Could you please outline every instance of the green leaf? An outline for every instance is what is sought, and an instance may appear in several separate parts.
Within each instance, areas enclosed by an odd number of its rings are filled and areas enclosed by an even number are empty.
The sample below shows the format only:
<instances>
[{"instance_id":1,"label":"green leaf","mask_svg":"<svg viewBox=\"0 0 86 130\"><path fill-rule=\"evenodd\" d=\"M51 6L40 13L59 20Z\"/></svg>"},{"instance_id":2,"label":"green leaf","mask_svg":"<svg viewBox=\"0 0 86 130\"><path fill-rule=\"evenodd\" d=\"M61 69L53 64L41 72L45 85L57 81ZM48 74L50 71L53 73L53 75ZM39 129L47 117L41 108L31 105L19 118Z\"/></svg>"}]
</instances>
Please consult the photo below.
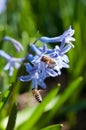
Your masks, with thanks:
<instances>
[{"instance_id":1,"label":"green leaf","mask_svg":"<svg viewBox=\"0 0 86 130\"><path fill-rule=\"evenodd\" d=\"M11 86L8 91L5 92L2 98L4 97L3 103L2 104L0 108L0 111L3 109L7 102L12 92L13 88L13 86Z\"/></svg>"},{"instance_id":2,"label":"green leaf","mask_svg":"<svg viewBox=\"0 0 86 130\"><path fill-rule=\"evenodd\" d=\"M84 99L85 100L82 99L77 102L71 105L67 105L63 107L60 113L60 114L64 114L68 112L78 112L84 109L86 109L86 100Z\"/></svg>"},{"instance_id":3,"label":"green leaf","mask_svg":"<svg viewBox=\"0 0 86 130\"><path fill-rule=\"evenodd\" d=\"M84 78L80 77L78 78L71 83L69 85L65 91L64 91L62 95L61 93L61 97L60 95L59 99L56 104L53 110L54 110L55 113L63 104L64 102L65 104L65 100L66 102L68 98L71 97L74 92L77 91L77 87L78 88L80 84L83 79Z\"/></svg>"},{"instance_id":4,"label":"green leaf","mask_svg":"<svg viewBox=\"0 0 86 130\"><path fill-rule=\"evenodd\" d=\"M18 112L16 122L16 128L17 128L22 125L25 121L27 121L35 110L37 106L31 108L29 107L28 107L24 109L23 110ZM22 117L23 117L23 118L22 119Z\"/></svg>"},{"instance_id":5,"label":"green leaf","mask_svg":"<svg viewBox=\"0 0 86 130\"><path fill-rule=\"evenodd\" d=\"M54 116L54 115L58 115L59 113L58 112L59 110L62 106L72 95L76 90L77 92L77 89L79 86L83 78L81 77L78 78L71 83L69 85L66 89L62 94L58 96L58 99L53 106L52 111L51 113L51 110L48 114L47 116L46 114L46 120L43 121L42 124L43 125L47 124Z\"/></svg>"},{"instance_id":6,"label":"green leaf","mask_svg":"<svg viewBox=\"0 0 86 130\"><path fill-rule=\"evenodd\" d=\"M15 104L14 102L12 109L12 110L9 117L8 123L6 129L7 130L13 130L15 126L16 119L17 113L17 109Z\"/></svg>"},{"instance_id":7,"label":"green leaf","mask_svg":"<svg viewBox=\"0 0 86 130\"><path fill-rule=\"evenodd\" d=\"M23 123L18 129L19 130L25 130L23 129L27 130L25 129L31 130L31 129L34 125L39 119L40 117L43 113L47 105L52 99L53 98L54 98L57 93L59 89L57 86L56 88L51 91L46 97L41 104L38 105L35 110L32 114L28 119L28 120ZM28 123L29 121L29 125Z\"/></svg>"},{"instance_id":8,"label":"green leaf","mask_svg":"<svg viewBox=\"0 0 86 130\"><path fill-rule=\"evenodd\" d=\"M55 124L57 125L52 125L44 128L40 130L61 130L63 126L62 124Z\"/></svg>"}]
</instances>

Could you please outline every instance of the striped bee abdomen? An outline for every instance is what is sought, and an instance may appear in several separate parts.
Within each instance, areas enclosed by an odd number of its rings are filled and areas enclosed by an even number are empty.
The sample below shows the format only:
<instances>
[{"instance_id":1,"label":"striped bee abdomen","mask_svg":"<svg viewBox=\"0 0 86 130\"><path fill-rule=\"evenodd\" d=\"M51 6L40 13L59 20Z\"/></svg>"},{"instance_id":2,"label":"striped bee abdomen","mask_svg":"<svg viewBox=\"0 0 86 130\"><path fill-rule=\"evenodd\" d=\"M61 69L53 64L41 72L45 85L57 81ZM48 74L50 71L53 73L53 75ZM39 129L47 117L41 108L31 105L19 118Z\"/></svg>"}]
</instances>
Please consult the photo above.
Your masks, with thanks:
<instances>
[{"instance_id":1,"label":"striped bee abdomen","mask_svg":"<svg viewBox=\"0 0 86 130\"><path fill-rule=\"evenodd\" d=\"M39 94L39 90L35 89L32 89L33 96L34 96L36 100L40 103L42 102L42 97L40 93Z\"/></svg>"}]
</instances>

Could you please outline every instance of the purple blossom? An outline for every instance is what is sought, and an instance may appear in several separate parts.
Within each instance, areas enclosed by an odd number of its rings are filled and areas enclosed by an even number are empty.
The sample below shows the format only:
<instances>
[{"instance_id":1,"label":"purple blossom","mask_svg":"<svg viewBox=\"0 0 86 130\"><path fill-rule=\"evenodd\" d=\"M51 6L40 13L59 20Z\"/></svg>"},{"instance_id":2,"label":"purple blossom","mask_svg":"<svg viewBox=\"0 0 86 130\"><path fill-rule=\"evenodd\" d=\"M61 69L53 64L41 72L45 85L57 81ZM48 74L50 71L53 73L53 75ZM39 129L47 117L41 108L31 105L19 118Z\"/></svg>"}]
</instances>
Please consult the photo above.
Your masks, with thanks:
<instances>
[{"instance_id":1,"label":"purple blossom","mask_svg":"<svg viewBox=\"0 0 86 130\"><path fill-rule=\"evenodd\" d=\"M66 43L71 45L71 47L75 47L74 46L71 42L71 41L75 41L75 38L72 37L75 31L71 28L71 25L62 35L55 37L50 38L45 36L40 37L38 40L40 40L42 42L46 43L50 43L61 42L62 43L61 46L63 47L65 44Z\"/></svg>"},{"instance_id":2,"label":"purple blossom","mask_svg":"<svg viewBox=\"0 0 86 130\"><path fill-rule=\"evenodd\" d=\"M47 50L48 50L46 45L45 45L41 48L42 50L41 52L39 48L38 48L33 44L31 44L31 50L33 50L36 54L36 56L31 55L33 54L28 54L27 59L28 57L28 59L33 65L32 67L28 62L26 65L26 71L30 74L25 76L20 76L18 79L24 82L28 82L28 81L32 80L32 88L36 88L37 90L38 85L42 87L43 89L46 88L46 85L44 81L46 78L51 76L53 77L57 76L57 72L56 72L51 68L47 67L47 64L41 61L41 56L45 54L46 52L47 54Z\"/></svg>"},{"instance_id":3,"label":"purple blossom","mask_svg":"<svg viewBox=\"0 0 86 130\"><path fill-rule=\"evenodd\" d=\"M37 89L38 87L38 85L42 87L42 88L46 88L46 83L45 85L43 78L42 80L42 76L39 68L37 67L39 66L33 66L35 67L31 66L28 62L26 65L26 70L29 74L25 76L20 76L18 79L24 82L30 82L28 81L32 80L32 89L35 88Z\"/></svg>"},{"instance_id":4,"label":"purple blossom","mask_svg":"<svg viewBox=\"0 0 86 130\"><path fill-rule=\"evenodd\" d=\"M61 69L64 68L68 68L69 66L68 64L69 60L66 54L65 56L65 54L68 50L69 52L70 46L71 45L66 45L65 47L61 49L59 46L55 46L55 48L50 50L49 48L49 51L46 44L45 46L44 44L43 49L41 46L41 50L34 45L31 45L31 49L36 53L36 56L28 55L28 59L35 67L35 65L43 67L41 69L41 70L44 74L45 72L47 76L45 77L50 76L54 77L57 76L61 74ZM44 62L41 60L42 56L46 56L50 58L52 58L55 63L54 65L52 64L49 65ZM44 48L46 45L47 50L46 48L44 52Z\"/></svg>"},{"instance_id":5,"label":"purple blossom","mask_svg":"<svg viewBox=\"0 0 86 130\"><path fill-rule=\"evenodd\" d=\"M8 36L6 36L1 39L5 41L10 41L8 42L12 43L18 53L19 52L22 50L24 50L24 49L20 42L16 40L15 39Z\"/></svg>"},{"instance_id":6,"label":"purple blossom","mask_svg":"<svg viewBox=\"0 0 86 130\"><path fill-rule=\"evenodd\" d=\"M7 70L9 70L9 76L12 76L13 75L14 67L18 69L20 66L20 62L21 64L24 60L24 58L16 58L9 55L2 50L0 50L0 57L4 58L7 62L7 63L4 67L3 69L6 71Z\"/></svg>"},{"instance_id":7,"label":"purple blossom","mask_svg":"<svg viewBox=\"0 0 86 130\"><path fill-rule=\"evenodd\" d=\"M61 74L61 69L64 68L69 68L69 63L68 65L69 61L68 56L65 54L72 48L70 47L74 47L74 46L71 42L71 41L75 41L75 38L72 37L73 33L74 35L74 31L70 26L63 34L57 37L50 38L46 37L42 37L38 39L32 44L30 44L30 47L31 51L35 53L37 55L33 56L32 54L28 54L27 57L27 58L32 65L31 66L28 62L26 65L26 71L30 74L28 75L19 77L19 81L20 80L24 82L32 80L32 88L36 88L36 90L39 84L42 88L46 88L46 83L45 85L44 80L48 77L55 77ZM51 42L49 43L57 42L61 42L61 45L60 46L56 45L54 49L47 48L47 46L45 43L44 46L42 47L38 47L40 48L36 47L35 43L38 41L38 40L42 42L46 43Z\"/></svg>"}]
</instances>

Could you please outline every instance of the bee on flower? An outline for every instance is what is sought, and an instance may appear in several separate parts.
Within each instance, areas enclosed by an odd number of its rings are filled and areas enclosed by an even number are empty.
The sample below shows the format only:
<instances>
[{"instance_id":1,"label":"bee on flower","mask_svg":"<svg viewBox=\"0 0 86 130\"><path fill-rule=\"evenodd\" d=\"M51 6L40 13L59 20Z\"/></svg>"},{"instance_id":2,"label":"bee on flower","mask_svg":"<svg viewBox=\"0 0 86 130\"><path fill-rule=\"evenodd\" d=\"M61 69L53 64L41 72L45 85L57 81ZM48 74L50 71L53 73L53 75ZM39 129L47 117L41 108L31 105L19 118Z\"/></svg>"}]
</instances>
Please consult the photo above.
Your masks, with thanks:
<instances>
[{"instance_id":1,"label":"bee on flower","mask_svg":"<svg viewBox=\"0 0 86 130\"><path fill-rule=\"evenodd\" d=\"M70 42L76 40L71 36L74 34L74 30L72 30L71 25L63 34L57 37L50 38L48 37L41 37L37 39L36 40L35 42L30 44L30 48L32 52L33 52L37 55L33 56L32 54L28 54L27 57L27 58L30 63L27 63L26 66L26 71L30 74L26 76L20 76L19 79L20 80L24 82L26 82L32 80L32 92L37 101L40 102L42 101L42 99L38 90L38 86L41 86L42 89L45 89L47 87L44 81L47 77L55 77L61 74L61 69L64 68L69 68L69 59L67 55L66 54L71 48L75 46ZM44 46L39 48L36 46L36 42L40 41L44 43L62 42L60 46L56 45L54 49L47 48L47 44L44 44ZM30 64L31 62L31 66Z\"/></svg>"},{"instance_id":2,"label":"bee on flower","mask_svg":"<svg viewBox=\"0 0 86 130\"><path fill-rule=\"evenodd\" d=\"M74 49L74 44L73 46L72 41L75 41L75 38L73 38L73 35L75 31L70 26L62 35L55 37L51 37L51 38L44 36L41 37L35 40L36 41L30 44L30 50L34 53L27 55L28 62L26 63L25 64L26 70L28 74L27 75L23 75L17 78L23 82L27 82L32 81L32 91L33 95L38 102L41 102L42 100L42 98L40 92L38 88L40 85L41 89L45 89L47 86L45 82L45 79L48 77L55 77L62 74L61 73L62 68L69 68L69 59L67 55L65 54L73 47ZM11 76L13 75L14 67L17 68L19 68L20 64L21 63L26 59L24 58L16 58L9 55L2 50L0 50L0 56L4 58L7 62L7 63L4 68L4 70L9 70L9 75ZM23 49L22 45L20 43L14 39L7 36L6 36L1 40L6 40L12 43L15 48L18 52ZM52 49L48 48L47 45L48 43L53 44L53 43L57 43L60 42L60 45L54 45L56 46ZM43 46L39 47L36 46L36 43L39 41L43 43ZM35 55L32 54L35 53Z\"/></svg>"}]
</instances>

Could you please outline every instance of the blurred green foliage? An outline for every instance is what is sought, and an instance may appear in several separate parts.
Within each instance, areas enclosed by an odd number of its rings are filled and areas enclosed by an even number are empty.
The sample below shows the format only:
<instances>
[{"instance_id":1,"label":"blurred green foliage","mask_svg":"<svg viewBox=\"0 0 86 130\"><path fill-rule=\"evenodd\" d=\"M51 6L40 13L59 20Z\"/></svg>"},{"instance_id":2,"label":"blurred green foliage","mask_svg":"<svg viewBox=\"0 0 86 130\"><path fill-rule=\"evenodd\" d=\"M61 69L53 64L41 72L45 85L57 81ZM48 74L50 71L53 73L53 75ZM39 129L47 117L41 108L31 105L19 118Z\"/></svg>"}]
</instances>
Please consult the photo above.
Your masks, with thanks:
<instances>
[{"instance_id":1,"label":"blurred green foliage","mask_svg":"<svg viewBox=\"0 0 86 130\"><path fill-rule=\"evenodd\" d=\"M25 73L23 69L19 70L15 70L13 77L8 77L8 73L3 71L3 67L6 62L0 57L0 122L1 120L0 129L2 130L6 129L7 130L13 130L14 128L17 130L38 130L42 129L47 130L53 129L60 130L62 125L52 125L54 124L63 123L63 130L64 130L64 122L67 122L70 130L73 128L76 129L73 125L78 124L77 119L77 114L85 109L86 109L86 87L85 89L86 83L86 27L86 0L80 0L77 1L73 0L46 0L48 1L42 0L23 0L19 1L17 0L11 1L13 0L7 0L7 7L6 11L0 14L0 40L4 36L8 35L12 37L21 42L24 47L25 51L18 54L14 51L13 47L7 42L0 42L0 48L11 54L11 53L18 57L25 57L29 50L29 44L34 41L37 37L44 35L49 36L57 36L61 34L71 25L74 30L75 28L75 36L76 42L74 42L75 48L71 50L68 54L70 61L70 68L65 71L63 69L64 76L59 77L62 78L62 84L65 84L66 81L68 84L62 92L57 93L59 87L54 88L47 94L45 98L41 104L37 104L31 107L28 105L23 109L21 111L17 110L17 102L21 87L26 88L26 87L30 88L30 84L20 83L16 78L23 73ZM82 121L81 126L82 130L86 130L86 125L82 127ZM69 77L66 80L65 82L64 77ZM31 91L27 91L27 92L31 94ZM79 126L77 125L77 129L79 130ZM9 48L8 43L10 46ZM85 120L84 123L85 125Z\"/></svg>"}]
</instances>

